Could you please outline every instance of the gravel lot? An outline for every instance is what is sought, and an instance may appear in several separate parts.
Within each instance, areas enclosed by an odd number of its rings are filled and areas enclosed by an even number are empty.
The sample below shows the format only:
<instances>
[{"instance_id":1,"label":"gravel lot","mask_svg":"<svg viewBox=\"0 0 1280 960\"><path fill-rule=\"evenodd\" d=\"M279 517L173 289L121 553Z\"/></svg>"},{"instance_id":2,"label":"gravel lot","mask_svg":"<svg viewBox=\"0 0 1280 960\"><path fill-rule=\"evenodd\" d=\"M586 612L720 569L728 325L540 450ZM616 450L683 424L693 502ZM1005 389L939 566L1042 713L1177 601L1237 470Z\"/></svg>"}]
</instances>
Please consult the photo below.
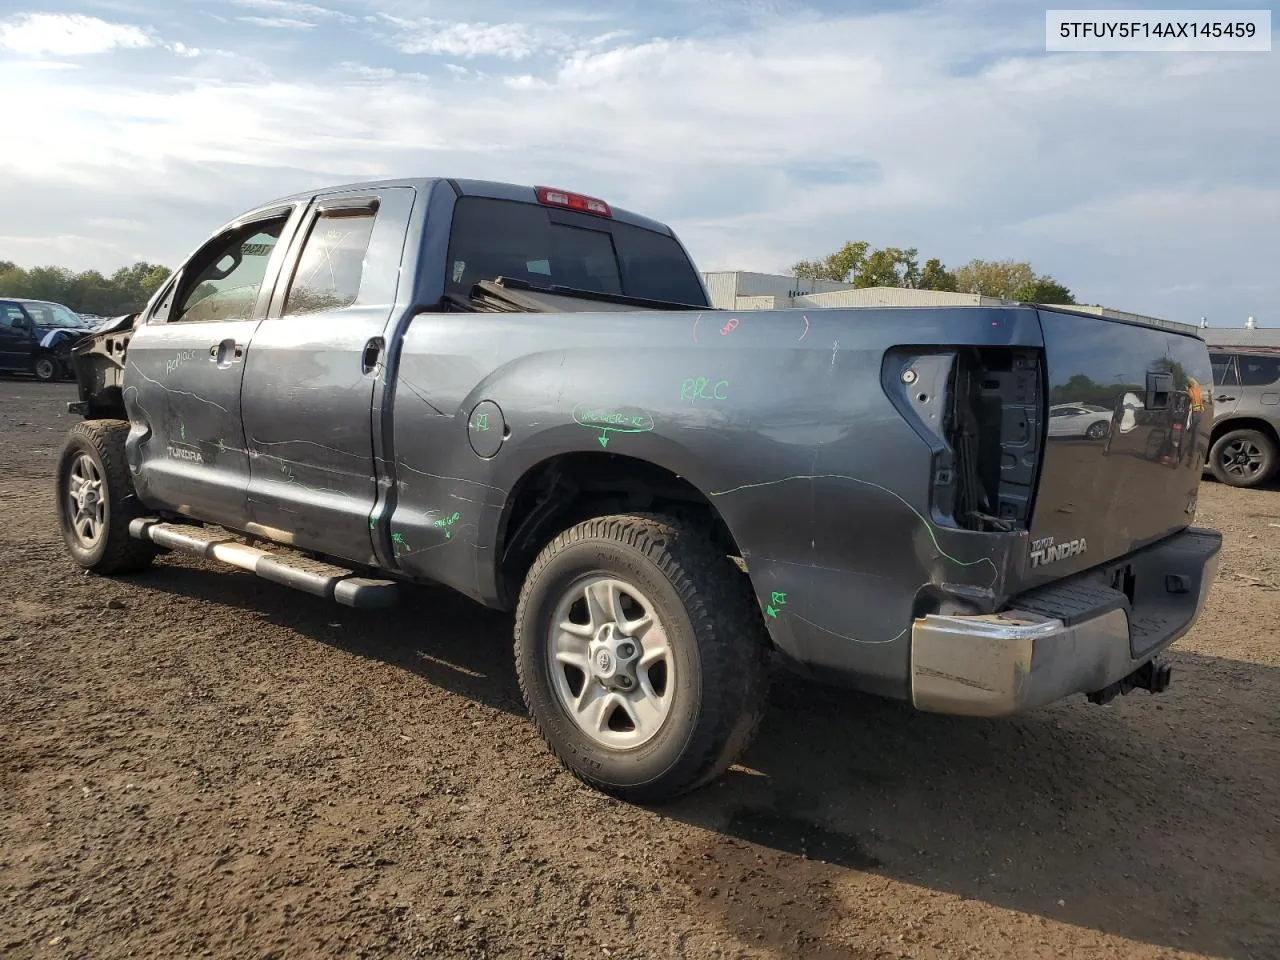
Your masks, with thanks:
<instances>
[{"instance_id":1,"label":"gravel lot","mask_svg":"<svg viewBox=\"0 0 1280 960\"><path fill-rule=\"evenodd\" d=\"M396 612L364 614L172 554L143 576L116 580L80 575L63 552L52 512L52 473L74 387L0 379L0 955L7 957L807 957L1280 957L1280 490L1238 491L1205 480L1198 521L1226 532L1225 561L1206 615L1174 649L1174 687L1159 698L1138 692L1101 709L1076 699L1012 721L961 720L914 714L902 706L781 678L758 743L722 781L674 806L647 811L583 789L545 752L521 706L511 664L509 620L442 591L423 590Z\"/></svg>"}]
</instances>

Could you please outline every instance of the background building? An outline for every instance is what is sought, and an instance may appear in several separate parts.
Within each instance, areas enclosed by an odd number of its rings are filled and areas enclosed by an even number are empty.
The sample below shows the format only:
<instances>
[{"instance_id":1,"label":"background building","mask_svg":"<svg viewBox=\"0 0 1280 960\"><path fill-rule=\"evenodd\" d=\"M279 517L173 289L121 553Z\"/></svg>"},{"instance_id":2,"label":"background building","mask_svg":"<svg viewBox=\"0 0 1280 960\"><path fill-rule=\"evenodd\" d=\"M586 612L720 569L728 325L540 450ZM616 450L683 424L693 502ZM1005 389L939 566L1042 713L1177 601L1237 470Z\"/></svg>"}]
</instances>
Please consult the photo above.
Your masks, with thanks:
<instances>
[{"instance_id":1,"label":"background building","mask_svg":"<svg viewBox=\"0 0 1280 960\"><path fill-rule=\"evenodd\" d=\"M1013 301L973 294L890 287L856 288L850 285L827 280L800 279L792 276L733 271L703 272L703 276L713 306L719 309L742 310L846 308L893 306L990 306L1007 305ZM1100 316L1185 332L1205 332L1193 325L1098 306L1072 305L1070 309Z\"/></svg>"},{"instance_id":2,"label":"background building","mask_svg":"<svg viewBox=\"0 0 1280 960\"><path fill-rule=\"evenodd\" d=\"M1208 327L1202 322L1200 332L1210 346L1248 347L1260 347L1280 350L1280 328L1259 328L1251 316L1243 327Z\"/></svg>"}]
</instances>

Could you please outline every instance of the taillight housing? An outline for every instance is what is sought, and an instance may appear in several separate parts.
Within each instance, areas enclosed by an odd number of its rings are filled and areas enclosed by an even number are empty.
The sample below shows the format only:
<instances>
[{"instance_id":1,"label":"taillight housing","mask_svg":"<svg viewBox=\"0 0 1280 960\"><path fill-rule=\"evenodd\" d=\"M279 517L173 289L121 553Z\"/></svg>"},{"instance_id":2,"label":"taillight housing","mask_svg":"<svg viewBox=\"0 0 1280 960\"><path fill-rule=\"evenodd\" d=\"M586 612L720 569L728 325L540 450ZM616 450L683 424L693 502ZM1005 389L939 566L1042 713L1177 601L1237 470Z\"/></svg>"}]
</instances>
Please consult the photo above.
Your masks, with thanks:
<instances>
[{"instance_id":1,"label":"taillight housing","mask_svg":"<svg viewBox=\"0 0 1280 960\"><path fill-rule=\"evenodd\" d=\"M612 211L609 205L602 200L571 192L543 186L537 186L535 190L538 202L543 205L560 207L607 218L612 218Z\"/></svg>"}]
</instances>

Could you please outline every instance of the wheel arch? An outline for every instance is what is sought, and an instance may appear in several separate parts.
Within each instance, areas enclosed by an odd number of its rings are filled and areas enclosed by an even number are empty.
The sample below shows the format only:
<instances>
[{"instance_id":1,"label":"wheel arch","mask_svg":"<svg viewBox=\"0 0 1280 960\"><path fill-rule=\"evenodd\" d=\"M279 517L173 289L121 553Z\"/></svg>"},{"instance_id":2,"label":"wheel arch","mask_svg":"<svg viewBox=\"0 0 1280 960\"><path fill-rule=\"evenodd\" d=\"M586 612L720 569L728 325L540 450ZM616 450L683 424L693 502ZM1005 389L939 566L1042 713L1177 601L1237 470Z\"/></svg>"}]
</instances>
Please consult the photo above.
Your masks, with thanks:
<instances>
[{"instance_id":1,"label":"wheel arch","mask_svg":"<svg viewBox=\"0 0 1280 960\"><path fill-rule=\"evenodd\" d=\"M1259 431L1269 438L1280 452L1280 433L1274 424L1263 418L1248 416L1233 416L1213 424L1209 443L1210 449L1224 435L1235 430L1251 429Z\"/></svg>"},{"instance_id":2,"label":"wheel arch","mask_svg":"<svg viewBox=\"0 0 1280 960\"><path fill-rule=\"evenodd\" d=\"M703 490L689 478L647 458L602 451L572 451L549 456L528 467L508 492L498 525L496 547L498 586L503 608L509 608L519 593L521 581L539 552L562 530L584 520L612 513L642 512L667 514L698 525L725 554L743 560L744 553L730 524Z\"/></svg>"}]
</instances>

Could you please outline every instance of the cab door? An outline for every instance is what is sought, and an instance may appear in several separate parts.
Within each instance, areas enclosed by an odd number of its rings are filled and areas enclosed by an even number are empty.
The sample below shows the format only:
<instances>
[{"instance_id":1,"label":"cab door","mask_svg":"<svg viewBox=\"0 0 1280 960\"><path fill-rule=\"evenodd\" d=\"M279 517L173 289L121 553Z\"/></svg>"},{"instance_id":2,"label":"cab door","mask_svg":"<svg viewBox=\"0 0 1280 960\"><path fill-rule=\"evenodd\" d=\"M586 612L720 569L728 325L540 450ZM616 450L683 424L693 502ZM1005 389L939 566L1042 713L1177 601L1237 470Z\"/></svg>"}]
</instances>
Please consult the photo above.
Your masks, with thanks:
<instances>
[{"instance_id":1,"label":"cab door","mask_svg":"<svg viewBox=\"0 0 1280 960\"><path fill-rule=\"evenodd\" d=\"M26 371L30 369L32 350L31 322L20 305L12 302L0 301L0 369Z\"/></svg>"},{"instance_id":2,"label":"cab door","mask_svg":"<svg viewBox=\"0 0 1280 960\"><path fill-rule=\"evenodd\" d=\"M374 459L375 389L385 364L387 331L400 287L407 225L416 195L411 187L389 187L318 194L297 232L285 270L278 281L267 318L256 328L246 363L244 394L245 443L249 452L248 531L301 548L357 562L376 563L369 521L377 496L377 470Z\"/></svg>"},{"instance_id":3,"label":"cab door","mask_svg":"<svg viewBox=\"0 0 1280 960\"><path fill-rule=\"evenodd\" d=\"M241 531L246 521L245 494L250 476L242 423L240 398L245 362L252 334L265 313L274 279L301 213L302 204L288 204L248 214L222 230L191 257L137 323L127 348L122 397L132 426L126 448L138 495L151 509L164 509Z\"/></svg>"},{"instance_id":4,"label":"cab door","mask_svg":"<svg viewBox=\"0 0 1280 960\"><path fill-rule=\"evenodd\" d=\"M1232 354L1222 353L1212 353L1211 358L1214 393L1214 418L1215 422L1235 413L1240 401L1241 386L1236 357Z\"/></svg>"}]
</instances>

